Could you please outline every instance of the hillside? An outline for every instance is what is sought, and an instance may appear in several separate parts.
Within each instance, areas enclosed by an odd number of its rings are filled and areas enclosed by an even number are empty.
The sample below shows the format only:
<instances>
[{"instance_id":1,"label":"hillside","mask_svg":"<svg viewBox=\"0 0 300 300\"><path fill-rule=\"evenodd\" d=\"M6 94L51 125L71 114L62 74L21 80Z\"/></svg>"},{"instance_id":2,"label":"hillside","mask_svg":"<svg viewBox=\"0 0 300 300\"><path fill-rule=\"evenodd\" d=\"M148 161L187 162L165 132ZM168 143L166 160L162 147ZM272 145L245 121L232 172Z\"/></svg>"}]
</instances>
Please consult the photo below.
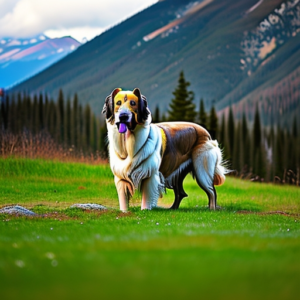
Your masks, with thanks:
<instances>
[{"instance_id":1,"label":"hillside","mask_svg":"<svg viewBox=\"0 0 300 300\"><path fill-rule=\"evenodd\" d=\"M195 93L197 103L202 96L208 108L213 101L219 110L238 102L254 91L275 84L294 71L299 65L300 50L299 45L300 11L298 1L291 1L281 6L282 0L246 0L242 1L228 0L210 0L200 1L178 0L161 1L112 28L81 47L51 67L14 88L13 91L45 92L56 98L60 87L70 97L77 91L81 102L89 102L97 113L100 113L105 97L114 87L130 88L139 87L146 96L152 109L159 104L161 109L166 109L176 86L179 72L183 69L186 77L191 83L191 88Z\"/></svg>"}]
</instances>

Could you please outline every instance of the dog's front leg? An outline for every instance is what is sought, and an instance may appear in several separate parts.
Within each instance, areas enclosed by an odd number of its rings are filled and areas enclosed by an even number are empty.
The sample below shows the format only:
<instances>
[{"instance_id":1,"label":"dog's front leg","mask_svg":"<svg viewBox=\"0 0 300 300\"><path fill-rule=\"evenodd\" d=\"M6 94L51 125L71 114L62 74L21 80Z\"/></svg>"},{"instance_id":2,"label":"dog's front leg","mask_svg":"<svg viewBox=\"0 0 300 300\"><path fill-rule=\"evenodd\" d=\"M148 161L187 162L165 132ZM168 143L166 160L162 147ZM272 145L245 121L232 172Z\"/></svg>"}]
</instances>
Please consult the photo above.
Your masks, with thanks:
<instances>
[{"instance_id":1,"label":"dog's front leg","mask_svg":"<svg viewBox=\"0 0 300 300\"><path fill-rule=\"evenodd\" d=\"M152 176L143 180L141 188L142 194L142 200L141 209L151 209L157 205L157 202L159 197L159 193L158 189L157 180L156 176Z\"/></svg>"},{"instance_id":2,"label":"dog's front leg","mask_svg":"<svg viewBox=\"0 0 300 300\"><path fill-rule=\"evenodd\" d=\"M127 182L123 180L116 176L115 177L115 187L116 185L119 201L120 210L124 212L126 212L128 211L129 203L128 184Z\"/></svg>"}]
</instances>

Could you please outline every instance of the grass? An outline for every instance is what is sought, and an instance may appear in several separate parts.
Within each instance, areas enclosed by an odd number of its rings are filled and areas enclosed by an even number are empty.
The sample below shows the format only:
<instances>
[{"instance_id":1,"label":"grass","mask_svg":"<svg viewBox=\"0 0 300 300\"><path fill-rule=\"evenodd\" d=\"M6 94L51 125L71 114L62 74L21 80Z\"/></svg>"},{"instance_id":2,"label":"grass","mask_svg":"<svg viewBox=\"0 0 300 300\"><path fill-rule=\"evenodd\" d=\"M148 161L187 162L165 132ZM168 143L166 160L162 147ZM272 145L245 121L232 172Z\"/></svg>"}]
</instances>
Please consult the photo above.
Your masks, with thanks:
<instances>
[{"instance_id":1,"label":"grass","mask_svg":"<svg viewBox=\"0 0 300 300\"><path fill-rule=\"evenodd\" d=\"M179 210L173 211L160 208L152 211L140 211L138 194L134 199L129 213L125 214L118 211L117 197L109 167L105 165L98 166L50 161L7 158L0 160L0 207L9 204L20 204L46 216L42 217L17 217L0 214L0 281L1 299L79 299L97 297L104 299L179 299L184 298L197 299L201 298L216 299L293 299L297 298L300 273L300 191L298 187L253 183L229 177L224 185L218 188L218 203L223 209L214 212L208 211L206 196L189 177L184 185L189 197L184 199ZM68 208L71 203L90 202L103 204L113 209L103 212L87 212ZM168 207L174 198L169 190L159 204Z\"/></svg>"}]
</instances>

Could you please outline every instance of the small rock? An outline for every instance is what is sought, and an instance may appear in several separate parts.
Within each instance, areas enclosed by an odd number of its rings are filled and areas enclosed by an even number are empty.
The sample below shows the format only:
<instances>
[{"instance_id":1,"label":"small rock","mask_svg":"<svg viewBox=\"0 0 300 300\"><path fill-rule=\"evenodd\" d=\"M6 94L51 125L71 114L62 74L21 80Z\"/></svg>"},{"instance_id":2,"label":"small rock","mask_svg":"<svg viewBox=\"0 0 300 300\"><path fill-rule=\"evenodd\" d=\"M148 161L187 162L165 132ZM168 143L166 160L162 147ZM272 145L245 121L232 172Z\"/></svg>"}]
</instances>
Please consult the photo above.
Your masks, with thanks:
<instances>
[{"instance_id":1,"label":"small rock","mask_svg":"<svg viewBox=\"0 0 300 300\"><path fill-rule=\"evenodd\" d=\"M33 216L38 215L32 211L29 210L21 206L17 205L14 206L7 206L0 209L0 213L13 214L20 215Z\"/></svg>"},{"instance_id":2,"label":"small rock","mask_svg":"<svg viewBox=\"0 0 300 300\"><path fill-rule=\"evenodd\" d=\"M74 205L70 206L70 208L74 208L74 207L83 209L84 210L106 210L107 208L105 206L97 204L90 203L86 203L80 204L80 203L78 204L72 204Z\"/></svg>"}]
</instances>

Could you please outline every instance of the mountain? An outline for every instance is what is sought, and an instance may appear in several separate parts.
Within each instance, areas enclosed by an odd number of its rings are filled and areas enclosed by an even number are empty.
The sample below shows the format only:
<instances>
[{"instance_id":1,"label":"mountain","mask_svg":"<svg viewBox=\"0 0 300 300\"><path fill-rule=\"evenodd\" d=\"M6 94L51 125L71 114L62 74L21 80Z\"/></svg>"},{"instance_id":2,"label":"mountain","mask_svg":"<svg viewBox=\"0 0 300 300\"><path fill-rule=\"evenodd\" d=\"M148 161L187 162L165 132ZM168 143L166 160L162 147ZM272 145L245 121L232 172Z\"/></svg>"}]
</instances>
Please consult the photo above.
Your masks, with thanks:
<instances>
[{"instance_id":1,"label":"mountain","mask_svg":"<svg viewBox=\"0 0 300 300\"><path fill-rule=\"evenodd\" d=\"M243 103L253 109L255 100L264 106L261 94L288 78L300 66L300 0L283 1L279 0L204 0L200 1L180 0L166 0L159 2L112 28L84 45L44 71L13 88L13 91L27 91L33 93L45 92L56 98L61 87L69 97L77 92L81 102L90 103L95 112L100 113L106 95L116 87L132 89L138 86L147 97L152 111L157 104L165 112L177 83L179 72L183 70L187 80L191 82L190 89L194 91L196 101L203 97L208 109L213 103L221 114L230 104L238 112L238 104ZM296 98L296 108L284 111L296 114L300 101ZM295 84L295 89L300 90L299 86ZM268 105L273 105L271 99ZM291 119L290 115L285 119Z\"/></svg>"},{"instance_id":2,"label":"mountain","mask_svg":"<svg viewBox=\"0 0 300 300\"><path fill-rule=\"evenodd\" d=\"M8 87L29 78L48 67L55 62L59 60L80 46L80 43L71 37L67 37L51 39L44 35L40 35L32 38L14 39L16 38L4 38L0 39L0 87Z\"/></svg>"}]
</instances>

